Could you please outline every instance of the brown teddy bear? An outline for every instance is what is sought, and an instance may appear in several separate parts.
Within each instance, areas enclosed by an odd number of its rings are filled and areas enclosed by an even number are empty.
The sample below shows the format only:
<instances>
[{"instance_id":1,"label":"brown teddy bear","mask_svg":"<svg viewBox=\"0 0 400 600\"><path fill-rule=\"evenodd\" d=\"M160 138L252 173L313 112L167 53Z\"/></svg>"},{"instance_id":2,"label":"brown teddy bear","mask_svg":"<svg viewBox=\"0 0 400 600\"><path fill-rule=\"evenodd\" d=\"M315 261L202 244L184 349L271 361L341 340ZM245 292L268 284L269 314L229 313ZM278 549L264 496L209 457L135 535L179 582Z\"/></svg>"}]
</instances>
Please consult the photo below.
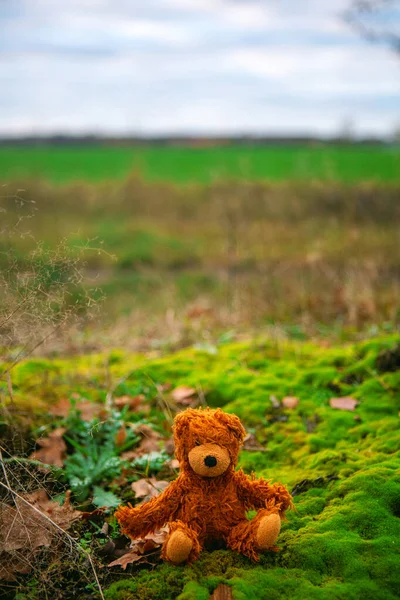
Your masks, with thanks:
<instances>
[{"instance_id":1,"label":"brown teddy bear","mask_svg":"<svg viewBox=\"0 0 400 600\"><path fill-rule=\"evenodd\" d=\"M241 470L235 471L239 449L245 437L245 431L238 417L219 410L206 409L187 409L176 416L174 423L175 454L180 464L180 472L178 478L172 482L161 495L138 507L120 507L115 513L123 532L133 539L143 537L165 525L169 524L169 535L163 547L162 558L176 565L196 560L202 548L219 541L224 542L226 546L255 560L259 560L259 553L268 550L274 550L285 511L291 507L291 496L282 484L271 484L266 480L249 477ZM247 519L246 512L252 509L258 509L257 515L251 520Z\"/></svg>"}]
</instances>

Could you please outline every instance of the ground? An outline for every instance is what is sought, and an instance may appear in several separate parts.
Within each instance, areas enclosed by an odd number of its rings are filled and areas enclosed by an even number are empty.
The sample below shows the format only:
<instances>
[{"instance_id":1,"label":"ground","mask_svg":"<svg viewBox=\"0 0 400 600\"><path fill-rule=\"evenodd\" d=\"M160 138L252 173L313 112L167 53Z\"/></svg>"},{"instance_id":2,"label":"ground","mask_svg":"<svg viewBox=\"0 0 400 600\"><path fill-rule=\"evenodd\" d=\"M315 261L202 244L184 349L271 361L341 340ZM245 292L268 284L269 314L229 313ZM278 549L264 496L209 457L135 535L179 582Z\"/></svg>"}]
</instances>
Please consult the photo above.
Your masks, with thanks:
<instances>
[{"instance_id":1,"label":"ground","mask_svg":"<svg viewBox=\"0 0 400 600\"><path fill-rule=\"evenodd\" d=\"M116 349L112 353L49 359L31 359L17 365L12 372L14 402L25 415L36 413L35 421L56 424L45 416L50 406L75 393L94 402L110 402L110 389L113 398L143 394L150 411L146 413L146 422L169 437L169 413L179 409L168 388L186 385L196 389L200 401L238 415L249 432L255 434L259 450L242 450L239 464L247 472L282 482L292 491L296 509L290 512L279 539L280 552L266 554L258 564L225 549L203 553L199 561L191 566L175 567L165 564L148 567L131 565L125 573L118 567L98 569L106 600L129 600L206 599L221 582L230 585L234 599L354 599L395 600L400 588L398 541L400 533L400 442L399 421L400 399L400 336L393 335L340 346L268 339L221 344L201 349L189 349L161 356L132 354ZM99 485L115 494L123 501L135 501L130 487L117 486L105 475ZM19 581L24 599L38 599L27 575ZM127 423L143 420L143 414L133 412L123 415ZM334 397L354 399L344 401L344 408L334 408L330 403ZM71 579L63 592L72 598L74 584ZM3 401L7 394L7 384L1 382ZM296 397L298 401L286 402L286 397ZM95 588L88 597L97 597ZM13 412L8 400L7 411Z\"/></svg>"}]
</instances>

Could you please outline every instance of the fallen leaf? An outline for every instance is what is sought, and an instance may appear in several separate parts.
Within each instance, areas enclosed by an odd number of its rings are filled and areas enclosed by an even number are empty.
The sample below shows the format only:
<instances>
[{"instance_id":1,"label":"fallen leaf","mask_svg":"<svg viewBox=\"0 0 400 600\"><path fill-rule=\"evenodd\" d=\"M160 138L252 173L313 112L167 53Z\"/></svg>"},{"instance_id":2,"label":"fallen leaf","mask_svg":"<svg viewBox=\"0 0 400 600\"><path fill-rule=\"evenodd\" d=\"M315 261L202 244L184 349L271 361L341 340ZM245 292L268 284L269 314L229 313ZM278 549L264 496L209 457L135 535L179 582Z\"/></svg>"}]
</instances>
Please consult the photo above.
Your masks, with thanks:
<instances>
[{"instance_id":1,"label":"fallen leaf","mask_svg":"<svg viewBox=\"0 0 400 600\"><path fill-rule=\"evenodd\" d=\"M191 402L190 400L196 393L196 389L186 386L182 385L174 389L171 393L171 395L174 401L181 404L186 404Z\"/></svg>"},{"instance_id":2,"label":"fallen leaf","mask_svg":"<svg viewBox=\"0 0 400 600\"><path fill-rule=\"evenodd\" d=\"M42 546L49 546L51 542L51 532L49 528L49 524L44 517L29 506L17 498L15 507L4 504L0 504L0 522L2 525L1 538L1 546L3 551L7 553L22 549L25 551L30 551Z\"/></svg>"},{"instance_id":3,"label":"fallen leaf","mask_svg":"<svg viewBox=\"0 0 400 600\"><path fill-rule=\"evenodd\" d=\"M171 439L166 440L164 447L166 453L171 456L173 455L175 450L174 446L174 442L173 438L169 438Z\"/></svg>"},{"instance_id":4,"label":"fallen leaf","mask_svg":"<svg viewBox=\"0 0 400 600\"><path fill-rule=\"evenodd\" d=\"M131 484L131 487L135 494L135 498L141 499L145 502L158 495L165 490L169 483L168 481L158 481L153 477L151 478L143 478Z\"/></svg>"},{"instance_id":5,"label":"fallen leaf","mask_svg":"<svg viewBox=\"0 0 400 600\"><path fill-rule=\"evenodd\" d=\"M158 530L153 533L147 535L145 539L149 539L156 543L157 544L162 545L166 540L168 536L169 532L169 528L170 527L166 526Z\"/></svg>"},{"instance_id":6,"label":"fallen leaf","mask_svg":"<svg viewBox=\"0 0 400 600\"><path fill-rule=\"evenodd\" d=\"M150 410L150 406L144 402L147 400L143 394L139 394L134 396L125 395L114 399L114 405L118 408L122 408L128 406L130 410L134 412L138 411L147 412Z\"/></svg>"},{"instance_id":7,"label":"fallen leaf","mask_svg":"<svg viewBox=\"0 0 400 600\"><path fill-rule=\"evenodd\" d=\"M356 407L358 405L358 401L356 399L349 397L341 397L339 398L331 398L330 401L330 406L337 409L342 410L348 410L353 411Z\"/></svg>"},{"instance_id":8,"label":"fallen leaf","mask_svg":"<svg viewBox=\"0 0 400 600\"><path fill-rule=\"evenodd\" d=\"M15 573L28 573L31 568L30 564L41 547L50 546L54 535L60 531L56 526L64 530L68 529L75 520L81 518L81 512L73 510L70 504L68 494L63 506L49 499L44 489L39 489L20 498L16 497L14 507L4 503L0 503L0 545L2 550L1 557L0 579L13 580ZM20 551L19 555L15 555L15 551Z\"/></svg>"},{"instance_id":9,"label":"fallen leaf","mask_svg":"<svg viewBox=\"0 0 400 600\"><path fill-rule=\"evenodd\" d=\"M245 438L243 445L243 449L249 451L258 451L265 452L266 448L259 443L253 433L248 433Z\"/></svg>"},{"instance_id":10,"label":"fallen leaf","mask_svg":"<svg viewBox=\"0 0 400 600\"><path fill-rule=\"evenodd\" d=\"M83 399L75 404L75 410L80 411L82 420L86 421L90 421L99 416L105 410L103 405L96 404L87 399ZM52 415L61 417L65 417L69 414L72 409L72 405L70 399L66 398L62 398L57 404L52 406L49 411Z\"/></svg>"},{"instance_id":11,"label":"fallen leaf","mask_svg":"<svg viewBox=\"0 0 400 600\"><path fill-rule=\"evenodd\" d=\"M142 424L138 426L133 426L134 431L142 436L142 439L138 447L135 448L122 453L121 456L122 460L132 461L141 456L160 451L160 445L161 437L159 433L146 424Z\"/></svg>"},{"instance_id":12,"label":"fallen leaf","mask_svg":"<svg viewBox=\"0 0 400 600\"><path fill-rule=\"evenodd\" d=\"M172 386L172 384L168 382L161 384L157 384L156 386L159 392L165 392L171 390Z\"/></svg>"},{"instance_id":13,"label":"fallen leaf","mask_svg":"<svg viewBox=\"0 0 400 600\"><path fill-rule=\"evenodd\" d=\"M41 448L30 455L30 459L40 461L46 464L62 467L63 466L67 448L63 436L66 430L65 428L57 428L47 437L38 439L36 442Z\"/></svg>"},{"instance_id":14,"label":"fallen leaf","mask_svg":"<svg viewBox=\"0 0 400 600\"><path fill-rule=\"evenodd\" d=\"M152 557L154 561L154 550L159 549L166 540L168 536L169 530L168 525L142 538L139 538L131 541L129 550L108 565L109 567L116 566L120 566L125 570L128 565L139 561L144 562L148 562L148 557L149 553L152 553ZM111 550L111 543L109 546L109 550ZM158 559L160 555L160 552L158 552Z\"/></svg>"},{"instance_id":15,"label":"fallen leaf","mask_svg":"<svg viewBox=\"0 0 400 600\"><path fill-rule=\"evenodd\" d=\"M299 403L299 398L291 396L287 396L282 399L282 406L288 409L293 409L297 407Z\"/></svg>"},{"instance_id":16,"label":"fallen leaf","mask_svg":"<svg viewBox=\"0 0 400 600\"><path fill-rule=\"evenodd\" d=\"M130 564L134 562L136 562L142 559L144 557L141 555L136 553L135 551L131 550L109 564L108 567L118 566L122 567L123 570L126 570L126 567Z\"/></svg>"},{"instance_id":17,"label":"fallen leaf","mask_svg":"<svg viewBox=\"0 0 400 600\"><path fill-rule=\"evenodd\" d=\"M63 529L67 529L71 526L73 522L82 518L82 513L71 506L71 492L69 489L66 493L63 505L48 498L47 493L44 489L39 489L25 496L24 499L37 508Z\"/></svg>"},{"instance_id":18,"label":"fallen leaf","mask_svg":"<svg viewBox=\"0 0 400 600\"><path fill-rule=\"evenodd\" d=\"M24 557L19 557L14 553L11 555L5 552L0 552L0 580L9 582L16 581L18 574L27 574L31 572L30 556L27 552Z\"/></svg>"},{"instance_id":19,"label":"fallen leaf","mask_svg":"<svg viewBox=\"0 0 400 600\"><path fill-rule=\"evenodd\" d=\"M232 589L229 585L221 583L218 586L210 597L210 600L233 600Z\"/></svg>"},{"instance_id":20,"label":"fallen leaf","mask_svg":"<svg viewBox=\"0 0 400 600\"><path fill-rule=\"evenodd\" d=\"M115 436L115 445L118 447L122 446L125 443L127 436L126 426L123 424Z\"/></svg>"},{"instance_id":21,"label":"fallen leaf","mask_svg":"<svg viewBox=\"0 0 400 600\"><path fill-rule=\"evenodd\" d=\"M180 464L178 460L176 459L172 459L169 464L172 469L178 469L180 468Z\"/></svg>"}]
</instances>

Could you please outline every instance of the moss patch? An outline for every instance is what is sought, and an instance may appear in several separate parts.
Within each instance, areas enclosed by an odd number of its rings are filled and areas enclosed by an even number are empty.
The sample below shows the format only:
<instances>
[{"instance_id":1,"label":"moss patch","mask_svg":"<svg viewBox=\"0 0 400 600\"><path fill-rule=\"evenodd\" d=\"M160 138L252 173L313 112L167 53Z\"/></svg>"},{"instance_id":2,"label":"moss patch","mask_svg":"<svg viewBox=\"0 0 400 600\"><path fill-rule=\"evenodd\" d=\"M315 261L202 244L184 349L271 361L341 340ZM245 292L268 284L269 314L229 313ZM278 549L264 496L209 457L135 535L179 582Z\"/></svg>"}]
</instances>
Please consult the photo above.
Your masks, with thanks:
<instances>
[{"instance_id":1,"label":"moss patch","mask_svg":"<svg viewBox=\"0 0 400 600\"><path fill-rule=\"evenodd\" d=\"M265 447L267 452L241 452L241 465L246 470L281 481L293 490L297 510L290 513L279 538L280 552L266 554L257 565L227 550L204 552L198 562L190 566L178 567L162 564L151 571L143 570L127 575L121 572L121 579L105 590L106 600L166 600L170 598L205 600L221 582L231 585L234 599L357 599L361 597L388 600L398 597L400 581L398 542L400 535L400 372L396 367L400 337L391 336L344 347L327 348L305 343L262 341L222 345L210 352L191 349L161 358L150 358L118 351L106 356L102 354L63 360L34 360L25 362L14 369L13 380L16 401L23 398L24 406L43 406L75 392L96 401L104 401L111 381L125 380L115 389L115 395L144 393L151 408L150 418L161 427L159 386L165 384L193 386L202 391L209 404L237 414ZM329 399L336 396L353 396L359 403L354 412L330 408ZM298 396L300 404L294 409L285 409L278 403L286 395Z\"/></svg>"}]
</instances>

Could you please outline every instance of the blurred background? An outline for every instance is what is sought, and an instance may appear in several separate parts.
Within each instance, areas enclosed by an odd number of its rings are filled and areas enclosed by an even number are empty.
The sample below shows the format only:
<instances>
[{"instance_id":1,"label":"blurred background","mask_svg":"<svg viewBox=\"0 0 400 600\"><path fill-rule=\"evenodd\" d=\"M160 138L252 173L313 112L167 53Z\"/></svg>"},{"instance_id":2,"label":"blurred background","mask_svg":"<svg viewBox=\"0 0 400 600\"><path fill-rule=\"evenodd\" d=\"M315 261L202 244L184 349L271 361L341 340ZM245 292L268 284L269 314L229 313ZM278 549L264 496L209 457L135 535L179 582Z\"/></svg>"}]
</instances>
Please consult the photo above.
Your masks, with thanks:
<instances>
[{"instance_id":1,"label":"blurred background","mask_svg":"<svg viewBox=\"0 0 400 600\"><path fill-rule=\"evenodd\" d=\"M264 332L280 337L346 339L398 329L400 312L400 1L298 0L74 0L64 3L47 0L0 0L0 232L0 327L2 348L19 347L19 352L93 349L118 345L133 349L169 349L194 344L211 349L219 342Z\"/></svg>"}]
</instances>

